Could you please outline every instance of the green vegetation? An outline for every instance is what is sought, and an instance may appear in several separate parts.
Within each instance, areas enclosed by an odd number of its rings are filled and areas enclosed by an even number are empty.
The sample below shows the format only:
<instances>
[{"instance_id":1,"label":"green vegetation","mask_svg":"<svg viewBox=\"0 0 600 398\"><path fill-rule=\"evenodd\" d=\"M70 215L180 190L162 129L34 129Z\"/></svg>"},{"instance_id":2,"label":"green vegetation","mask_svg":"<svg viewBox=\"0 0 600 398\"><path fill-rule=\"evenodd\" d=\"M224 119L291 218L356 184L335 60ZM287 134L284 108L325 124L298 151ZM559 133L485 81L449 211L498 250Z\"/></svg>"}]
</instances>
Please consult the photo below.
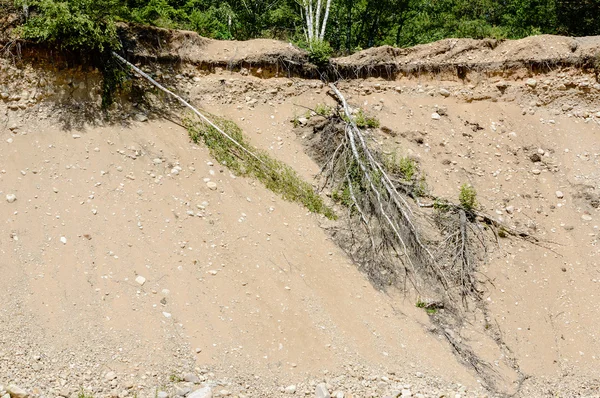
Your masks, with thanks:
<instances>
[{"instance_id":1,"label":"green vegetation","mask_svg":"<svg viewBox=\"0 0 600 398\"><path fill-rule=\"evenodd\" d=\"M329 116L332 112L333 110L334 109L325 104L317 104L315 108L315 113L320 116L325 116L323 117Z\"/></svg>"},{"instance_id":2,"label":"green vegetation","mask_svg":"<svg viewBox=\"0 0 600 398\"><path fill-rule=\"evenodd\" d=\"M476 198L477 194L475 188L468 184L463 184L460 189L459 197L459 201L464 210L472 211L476 208L477 204L477 200Z\"/></svg>"},{"instance_id":3,"label":"green vegetation","mask_svg":"<svg viewBox=\"0 0 600 398\"><path fill-rule=\"evenodd\" d=\"M309 54L309 60L316 65L320 67L326 66L334 51L330 44L326 41L314 40L311 45L307 47Z\"/></svg>"},{"instance_id":4,"label":"green vegetation","mask_svg":"<svg viewBox=\"0 0 600 398\"><path fill-rule=\"evenodd\" d=\"M367 116L362 109L359 109L355 116L354 115L356 125L360 128L377 128L381 125L380 124L379 120L374 117Z\"/></svg>"},{"instance_id":5,"label":"green vegetation","mask_svg":"<svg viewBox=\"0 0 600 398\"><path fill-rule=\"evenodd\" d=\"M413 180L416 175L418 170L416 162L412 159L408 157L400 157L399 160L395 152L390 155L384 157L383 163L387 171L394 174L398 174L402 176L404 180L409 182Z\"/></svg>"},{"instance_id":6,"label":"green vegetation","mask_svg":"<svg viewBox=\"0 0 600 398\"><path fill-rule=\"evenodd\" d=\"M205 123L194 123L188 120L186 123L191 140L196 143L203 141L217 161L227 167L233 172L240 176L253 177L259 180L270 190L282 196L286 200L301 203L310 211L321 214L331 219L335 219L335 215L331 209L325 205L321 197L310 184L302 180L293 169L281 161L274 159L265 151L255 148L247 141L239 127L231 121L211 115L210 119L248 151L256 155L256 159L224 136L211 126Z\"/></svg>"},{"instance_id":7,"label":"green vegetation","mask_svg":"<svg viewBox=\"0 0 600 398\"><path fill-rule=\"evenodd\" d=\"M437 308L428 308L427 303L422 301L421 299L418 299L416 303L416 307L419 308L425 309L428 315L433 315L437 313Z\"/></svg>"}]
</instances>

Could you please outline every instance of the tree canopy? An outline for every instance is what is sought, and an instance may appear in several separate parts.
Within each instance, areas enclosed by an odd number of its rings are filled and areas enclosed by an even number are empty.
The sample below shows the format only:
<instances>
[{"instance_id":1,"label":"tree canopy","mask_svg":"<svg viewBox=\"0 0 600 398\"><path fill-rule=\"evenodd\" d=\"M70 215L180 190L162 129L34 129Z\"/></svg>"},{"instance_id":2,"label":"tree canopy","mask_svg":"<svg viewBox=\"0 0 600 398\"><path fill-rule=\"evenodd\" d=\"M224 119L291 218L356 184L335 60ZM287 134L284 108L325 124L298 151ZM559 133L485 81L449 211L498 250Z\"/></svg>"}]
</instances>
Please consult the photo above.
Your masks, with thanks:
<instances>
[{"instance_id":1,"label":"tree canopy","mask_svg":"<svg viewBox=\"0 0 600 398\"><path fill-rule=\"evenodd\" d=\"M349 53L361 49L386 44L402 47L425 43L449 37L491 38L509 38L514 39L537 34L556 34L578 36L600 35L600 0L332 0L324 38L337 53ZM25 26L28 37L49 40L66 37L66 43L71 46L86 45L80 40L92 40L94 46L102 47L111 43L113 21L120 20L154 25L161 27L193 30L204 36L219 39L236 39L241 40L263 37L287 40L308 48L303 0L16 0L16 4L29 6L33 15Z\"/></svg>"}]
</instances>

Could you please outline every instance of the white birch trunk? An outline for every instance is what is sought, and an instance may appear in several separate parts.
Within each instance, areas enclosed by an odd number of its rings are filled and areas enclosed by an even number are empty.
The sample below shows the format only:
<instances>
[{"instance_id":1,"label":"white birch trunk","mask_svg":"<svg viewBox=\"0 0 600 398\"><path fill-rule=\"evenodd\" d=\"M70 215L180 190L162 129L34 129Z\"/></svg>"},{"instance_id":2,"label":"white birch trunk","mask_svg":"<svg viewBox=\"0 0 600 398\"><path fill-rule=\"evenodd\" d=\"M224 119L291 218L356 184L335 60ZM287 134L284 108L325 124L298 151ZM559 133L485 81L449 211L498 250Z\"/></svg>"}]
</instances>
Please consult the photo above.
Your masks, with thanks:
<instances>
[{"instance_id":1,"label":"white birch trunk","mask_svg":"<svg viewBox=\"0 0 600 398\"><path fill-rule=\"evenodd\" d=\"M324 40L324 37L327 23L329 15L330 8L331 4L331 0L327 0L326 6L325 13L322 24L321 31L319 38L321 41Z\"/></svg>"}]
</instances>

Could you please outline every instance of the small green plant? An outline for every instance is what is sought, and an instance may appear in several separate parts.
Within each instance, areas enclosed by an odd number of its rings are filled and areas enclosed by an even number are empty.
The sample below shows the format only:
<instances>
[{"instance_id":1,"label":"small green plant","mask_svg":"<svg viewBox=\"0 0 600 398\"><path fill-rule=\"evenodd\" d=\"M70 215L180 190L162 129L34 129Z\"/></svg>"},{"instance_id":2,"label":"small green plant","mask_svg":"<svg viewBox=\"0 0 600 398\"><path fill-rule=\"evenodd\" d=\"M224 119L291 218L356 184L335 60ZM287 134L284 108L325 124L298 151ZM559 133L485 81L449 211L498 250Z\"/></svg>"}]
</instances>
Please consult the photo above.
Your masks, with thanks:
<instances>
[{"instance_id":1,"label":"small green plant","mask_svg":"<svg viewBox=\"0 0 600 398\"><path fill-rule=\"evenodd\" d=\"M459 201L464 210L472 211L476 208L477 204L477 198L476 200L477 194L475 188L470 185L465 183L461 186L459 196Z\"/></svg>"},{"instance_id":2,"label":"small green plant","mask_svg":"<svg viewBox=\"0 0 600 398\"><path fill-rule=\"evenodd\" d=\"M350 189L347 183L340 188L342 189L337 189L332 192L332 199L336 202L346 207L351 207L353 204L353 200L351 194Z\"/></svg>"},{"instance_id":3,"label":"small green plant","mask_svg":"<svg viewBox=\"0 0 600 398\"><path fill-rule=\"evenodd\" d=\"M426 313L429 315L433 315L437 313L438 312L437 308L432 307L430 308L429 309L428 304L420 299L418 299L416 303L416 307L418 308L425 309Z\"/></svg>"},{"instance_id":4,"label":"small green plant","mask_svg":"<svg viewBox=\"0 0 600 398\"><path fill-rule=\"evenodd\" d=\"M354 120L358 128L377 128L381 125L380 124L379 120L374 117L370 117L366 115L362 109L359 109L355 116Z\"/></svg>"},{"instance_id":5,"label":"small green plant","mask_svg":"<svg viewBox=\"0 0 600 398\"><path fill-rule=\"evenodd\" d=\"M219 163L225 165L233 172L240 176L253 177L259 180L270 190L281 195L286 200L302 203L307 209L315 213L322 214L331 220L336 218L332 209L325 205L322 198L309 183L303 181L291 167L284 163L271 157L267 152L258 149L249 144L242 131L234 122L211 115L210 117L214 123L242 146L245 151L224 136L213 127L204 123L195 123L188 120L186 123L190 139L197 144L202 140ZM250 155L249 152L256 156Z\"/></svg>"},{"instance_id":6,"label":"small green plant","mask_svg":"<svg viewBox=\"0 0 600 398\"><path fill-rule=\"evenodd\" d=\"M413 179L413 178L416 173L417 169L415 161L413 160L408 157L402 157L399 161L399 167L400 171L404 177L405 179L409 181Z\"/></svg>"},{"instance_id":7,"label":"small green plant","mask_svg":"<svg viewBox=\"0 0 600 398\"><path fill-rule=\"evenodd\" d=\"M325 104L319 104L321 103L317 104L315 108L315 112L317 115L326 117L330 115L331 114L333 109L327 105Z\"/></svg>"},{"instance_id":8,"label":"small green plant","mask_svg":"<svg viewBox=\"0 0 600 398\"><path fill-rule=\"evenodd\" d=\"M317 40L312 41L308 46L309 58L310 61L319 67L324 67L329 64L329 60L333 53L333 50L328 42L324 40Z\"/></svg>"},{"instance_id":9,"label":"small green plant","mask_svg":"<svg viewBox=\"0 0 600 398\"><path fill-rule=\"evenodd\" d=\"M172 373L169 377L170 382L175 383L183 382L185 380L178 375L174 373Z\"/></svg>"},{"instance_id":10,"label":"small green plant","mask_svg":"<svg viewBox=\"0 0 600 398\"><path fill-rule=\"evenodd\" d=\"M383 163L387 171L395 174L399 174L404 180L409 181L413 180L418 171L416 162L412 159L408 157L400 157L399 160L395 152L390 155L384 156Z\"/></svg>"},{"instance_id":11,"label":"small green plant","mask_svg":"<svg viewBox=\"0 0 600 398\"><path fill-rule=\"evenodd\" d=\"M301 124L298 116L296 115L295 114L292 120L292 121L294 128L298 128ZM197 142L197 138L195 141L193 137L192 138L190 133L190 136L194 142Z\"/></svg>"}]
</instances>

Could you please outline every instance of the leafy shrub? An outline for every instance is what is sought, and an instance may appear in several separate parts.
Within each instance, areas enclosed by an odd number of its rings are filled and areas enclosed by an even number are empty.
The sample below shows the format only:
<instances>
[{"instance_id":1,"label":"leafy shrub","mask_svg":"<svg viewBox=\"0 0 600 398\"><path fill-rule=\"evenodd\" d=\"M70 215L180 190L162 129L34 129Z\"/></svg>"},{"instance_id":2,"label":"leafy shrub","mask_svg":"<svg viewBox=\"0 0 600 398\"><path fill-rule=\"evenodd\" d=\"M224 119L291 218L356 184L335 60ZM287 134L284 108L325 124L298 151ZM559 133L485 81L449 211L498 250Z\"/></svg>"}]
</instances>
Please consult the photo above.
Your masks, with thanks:
<instances>
[{"instance_id":1,"label":"leafy shrub","mask_svg":"<svg viewBox=\"0 0 600 398\"><path fill-rule=\"evenodd\" d=\"M477 194L475 188L468 184L463 184L460 189L459 197L459 201L462 207L466 210L470 211L474 210L477 205L477 201L476 198Z\"/></svg>"},{"instance_id":2,"label":"leafy shrub","mask_svg":"<svg viewBox=\"0 0 600 398\"><path fill-rule=\"evenodd\" d=\"M71 0L67 1L51 0L18 0L18 4L28 4L32 12L31 16L20 29L21 37L35 41L55 44L64 49L75 50L97 51L102 52L108 49L117 49L121 47L116 31L115 20L122 8L119 0Z\"/></svg>"},{"instance_id":3,"label":"leafy shrub","mask_svg":"<svg viewBox=\"0 0 600 398\"><path fill-rule=\"evenodd\" d=\"M329 62L329 60L333 53L333 50L328 42L324 40L313 40L309 45L309 60L313 63L319 67L325 67Z\"/></svg>"}]
</instances>

